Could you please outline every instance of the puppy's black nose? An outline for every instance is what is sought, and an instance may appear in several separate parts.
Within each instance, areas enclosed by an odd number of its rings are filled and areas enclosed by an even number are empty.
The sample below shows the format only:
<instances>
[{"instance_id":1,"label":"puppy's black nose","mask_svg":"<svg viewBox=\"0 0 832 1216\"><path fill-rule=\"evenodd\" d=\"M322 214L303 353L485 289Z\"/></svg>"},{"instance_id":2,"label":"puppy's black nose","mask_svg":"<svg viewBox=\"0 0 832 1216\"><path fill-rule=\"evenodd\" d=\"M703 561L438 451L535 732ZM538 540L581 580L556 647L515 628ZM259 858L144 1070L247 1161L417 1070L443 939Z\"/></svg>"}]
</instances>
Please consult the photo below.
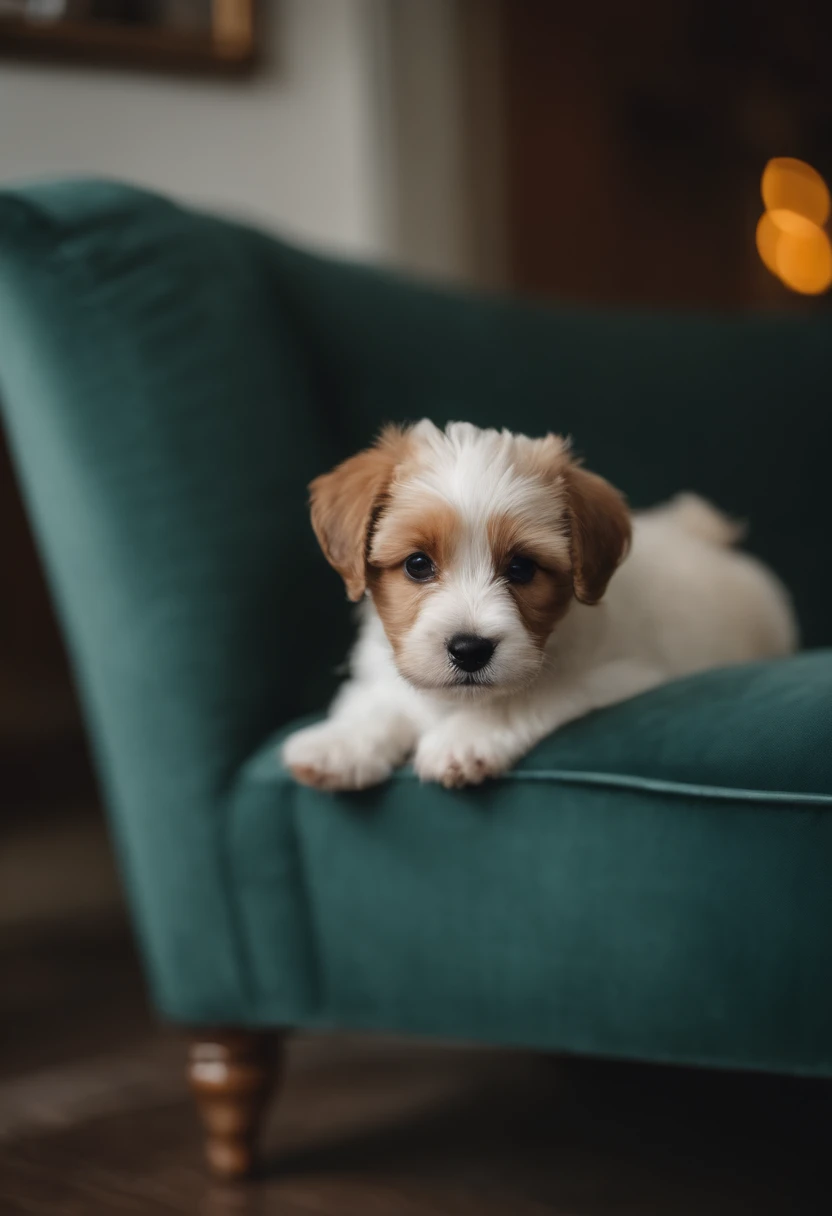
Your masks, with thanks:
<instances>
[{"instance_id":1,"label":"puppy's black nose","mask_svg":"<svg viewBox=\"0 0 832 1216\"><path fill-rule=\"evenodd\" d=\"M452 637L447 645L448 652L452 662L460 670L471 673L478 671L487 665L494 652L496 646L490 639L476 635L468 634L457 634Z\"/></svg>"}]
</instances>

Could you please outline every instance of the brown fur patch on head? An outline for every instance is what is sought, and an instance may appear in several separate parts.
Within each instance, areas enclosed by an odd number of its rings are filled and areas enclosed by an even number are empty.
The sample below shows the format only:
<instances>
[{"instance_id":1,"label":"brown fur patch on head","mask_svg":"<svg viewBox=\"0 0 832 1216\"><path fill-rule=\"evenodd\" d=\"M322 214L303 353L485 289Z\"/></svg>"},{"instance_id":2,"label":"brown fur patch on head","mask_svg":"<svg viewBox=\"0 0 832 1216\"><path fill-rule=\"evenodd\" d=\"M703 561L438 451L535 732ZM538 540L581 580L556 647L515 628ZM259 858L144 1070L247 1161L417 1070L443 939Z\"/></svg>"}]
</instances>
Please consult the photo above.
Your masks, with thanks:
<instances>
[{"instance_id":1,"label":"brown fur patch on head","mask_svg":"<svg viewBox=\"0 0 832 1216\"><path fill-rule=\"evenodd\" d=\"M313 528L324 555L344 580L349 598L354 601L360 600L366 586L366 564L369 535L374 515L381 504L397 468L407 457L410 446L408 432L398 427L387 427L374 445L343 462L330 472L316 478L310 485L311 516Z\"/></svg>"},{"instance_id":2,"label":"brown fur patch on head","mask_svg":"<svg viewBox=\"0 0 832 1216\"><path fill-rule=\"evenodd\" d=\"M541 439L532 440L521 436L516 437L517 467L564 493L572 567L572 582L575 598L584 604L593 605L601 600L611 577L628 550L631 538L631 526L629 512L623 497L609 482L585 469L570 457L570 443L559 436L550 434Z\"/></svg>"},{"instance_id":3,"label":"brown fur patch on head","mask_svg":"<svg viewBox=\"0 0 832 1216\"><path fill-rule=\"evenodd\" d=\"M537 477L546 482L553 482L569 463L570 445L568 439L552 433L540 438L531 438L518 434L514 438L514 464L520 474Z\"/></svg>"},{"instance_id":4,"label":"brown fur patch on head","mask_svg":"<svg viewBox=\"0 0 832 1216\"><path fill-rule=\"evenodd\" d=\"M382 567L400 565L406 557L416 552L426 552L440 572L448 566L459 534L460 523L457 513L450 505L439 500L426 500L422 506L410 505L398 506L394 492L386 511L375 529L370 548L370 563Z\"/></svg>"},{"instance_id":5,"label":"brown fur patch on head","mask_svg":"<svg viewBox=\"0 0 832 1216\"><path fill-rule=\"evenodd\" d=\"M441 583L443 574L451 564L460 526L458 516L451 506L440 501L427 502L421 510L409 505L397 509L394 493L390 506L385 512L372 539L368 572L368 586L386 634L396 654L406 635L414 624L425 597L436 584ZM415 552L422 552L430 558L437 570L434 579L420 584L409 579L403 569L404 560Z\"/></svg>"},{"instance_id":6,"label":"brown fur patch on head","mask_svg":"<svg viewBox=\"0 0 832 1216\"><path fill-rule=\"evenodd\" d=\"M531 581L526 584L509 583L508 588L514 599L525 626L537 645L543 647L556 624L565 614L572 596L572 581L567 540L563 533L508 515L492 517L488 523L488 537L493 557L495 574L504 575L513 556L524 556L535 562L537 568Z\"/></svg>"},{"instance_id":7,"label":"brown fur patch on head","mask_svg":"<svg viewBox=\"0 0 832 1216\"><path fill-rule=\"evenodd\" d=\"M594 605L600 601L615 570L628 551L631 539L631 524L629 512L623 497L609 482L571 462L564 473L568 494L574 595L583 604Z\"/></svg>"},{"instance_id":8,"label":"brown fur patch on head","mask_svg":"<svg viewBox=\"0 0 832 1216\"><path fill-rule=\"evenodd\" d=\"M415 622L430 584L420 584L408 579L400 565L383 569L371 568L368 573L368 584L374 604L394 653L398 654L401 644Z\"/></svg>"},{"instance_id":9,"label":"brown fur patch on head","mask_svg":"<svg viewBox=\"0 0 832 1216\"><path fill-rule=\"evenodd\" d=\"M495 572L501 575L514 555L522 555L531 558L536 564L545 568L568 573L570 561L566 504L564 499L563 520L559 527L555 521L556 513L551 513L552 519L543 522L507 514L496 515L489 518L487 527L489 544L492 552Z\"/></svg>"},{"instance_id":10,"label":"brown fur patch on head","mask_svg":"<svg viewBox=\"0 0 832 1216\"><path fill-rule=\"evenodd\" d=\"M518 610L529 633L540 648L544 647L555 626L565 615L572 597L572 582L569 572L549 570L540 567L529 584L508 584L517 605Z\"/></svg>"}]
</instances>

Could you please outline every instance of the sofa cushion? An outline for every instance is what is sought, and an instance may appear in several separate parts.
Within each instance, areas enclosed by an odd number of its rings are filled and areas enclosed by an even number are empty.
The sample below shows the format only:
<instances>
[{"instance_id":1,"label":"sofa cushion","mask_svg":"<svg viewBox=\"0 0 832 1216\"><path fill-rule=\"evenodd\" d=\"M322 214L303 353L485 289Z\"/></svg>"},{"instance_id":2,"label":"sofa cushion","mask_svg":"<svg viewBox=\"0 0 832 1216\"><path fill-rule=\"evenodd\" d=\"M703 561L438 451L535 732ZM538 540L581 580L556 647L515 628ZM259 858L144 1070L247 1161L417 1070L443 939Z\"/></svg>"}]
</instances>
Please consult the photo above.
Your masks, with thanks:
<instances>
[{"instance_id":1,"label":"sofa cushion","mask_svg":"<svg viewBox=\"0 0 832 1216\"><path fill-rule=\"evenodd\" d=\"M406 769L380 788L338 797L299 786L280 768L276 738L251 761L238 792L233 818L233 868L250 947L258 1014L263 1019L390 1029L641 1058L832 1073L832 884L829 880L832 825L832 650L776 662L710 672L674 683L571 724L542 743L507 777L476 790L451 792L421 783ZM305 941L303 984L287 991L285 941ZM287 934L287 890L297 895Z\"/></svg>"}]
</instances>

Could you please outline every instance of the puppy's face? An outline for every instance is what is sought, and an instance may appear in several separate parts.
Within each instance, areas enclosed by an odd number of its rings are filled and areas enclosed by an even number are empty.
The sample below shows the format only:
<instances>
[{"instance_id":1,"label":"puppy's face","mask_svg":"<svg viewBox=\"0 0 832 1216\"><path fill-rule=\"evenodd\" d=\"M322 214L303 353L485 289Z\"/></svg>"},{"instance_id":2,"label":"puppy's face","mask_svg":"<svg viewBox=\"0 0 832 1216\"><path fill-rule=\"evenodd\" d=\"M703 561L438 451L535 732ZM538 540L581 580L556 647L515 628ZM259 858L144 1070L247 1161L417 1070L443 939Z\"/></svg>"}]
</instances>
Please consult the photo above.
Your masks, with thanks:
<instances>
[{"instance_id":1,"label":"puppy's face","mask_svg":"<svg viewBox=\"0 0 832 1216\"><path fill-rule=\"evenodd\" d=\"M574 598L586 604L598 603L630 540L629 514L620 495L608 483L572 463L565 442L553 434L538 440L457 423L441 431L426 420L407 430L388 428L375 445L311 483L312 522L324 553L343 578L353 601L369 591L391 644L399 672L417 687L458 695L499 696L529 684L540 671L545 643Z\"/></svg>"}]
</instances>

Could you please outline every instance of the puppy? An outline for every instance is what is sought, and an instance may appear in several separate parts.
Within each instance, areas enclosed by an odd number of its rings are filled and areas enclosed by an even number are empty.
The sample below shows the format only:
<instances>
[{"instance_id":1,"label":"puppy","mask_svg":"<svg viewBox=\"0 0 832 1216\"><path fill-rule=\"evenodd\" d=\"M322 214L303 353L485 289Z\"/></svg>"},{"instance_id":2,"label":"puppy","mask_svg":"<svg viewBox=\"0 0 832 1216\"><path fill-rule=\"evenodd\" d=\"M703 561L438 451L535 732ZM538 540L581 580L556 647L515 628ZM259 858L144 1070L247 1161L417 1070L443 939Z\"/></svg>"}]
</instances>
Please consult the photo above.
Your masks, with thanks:
<instances>
[{"instance_id":1,"label":"puppy","mask_svg":"<svg viewBox=\"0 0 832 1216\"><path fill-rule=\"evenodd\" d=\"M681 675L712 667L787 654L796 646L796 628L787 596L775 577L756 560L731 548L738 537L737 527L704 501L690 494L632 518L619 491L572 459L568 443L552 433L541 440L455 422L442 431L426 419L409 428L387 428L375 444L310 484L312 524L325 556L343 578L350 600L363 600L359 638L352 655L351 672L323 722L293 734L284 745L283 761L298 781L325 790L360 789L381 782L410 757L420 778L454 788L502 774L542 738L572 720Z\"/></svg>"}]
</instances>

